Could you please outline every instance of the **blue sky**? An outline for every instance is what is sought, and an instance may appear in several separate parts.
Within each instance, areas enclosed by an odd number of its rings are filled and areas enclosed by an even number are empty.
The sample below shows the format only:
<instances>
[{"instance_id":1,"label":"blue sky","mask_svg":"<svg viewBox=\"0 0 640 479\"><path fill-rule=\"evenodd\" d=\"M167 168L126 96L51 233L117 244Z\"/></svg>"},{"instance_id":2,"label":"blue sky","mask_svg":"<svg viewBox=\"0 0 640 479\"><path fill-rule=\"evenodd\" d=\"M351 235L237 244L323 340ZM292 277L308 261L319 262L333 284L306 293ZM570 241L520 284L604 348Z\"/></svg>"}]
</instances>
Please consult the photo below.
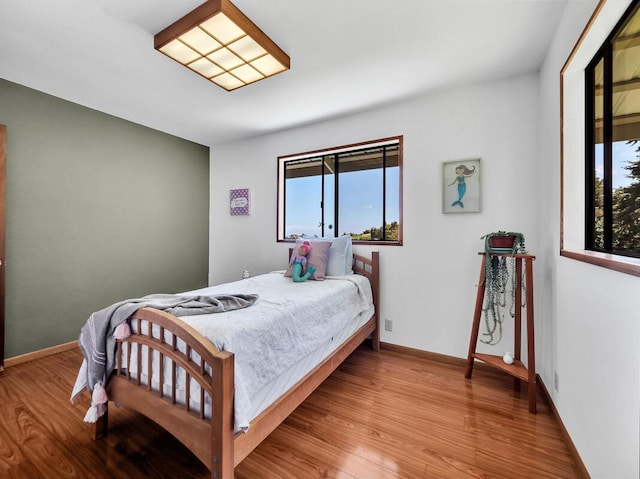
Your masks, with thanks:
<instances>
[{"instance_id":1,"label":"blue sky","mask_svg":"<svg viewBox=\"0 0 640 479\"><path fill-rule=\"evenodd\" d=\"M614 189L627 186L633 181L628 176L628 172L625 168L629 163L638 160L636 151L637 145L630 145L625 141L620 141L613 144L612 184ZM603 149L602 144L596 145L595 166L598 178L603 178Z\"/></svg>"},{"instance_id":2,"label":"blue sky","mask_svg":"<svg viewBox=\"0 0 640 479\"><path fill-rule=\"evenodd\" d=\"M382 197L382 169L372 169L340 174L340 222L338 235L345 233L359 233L372 227L381 225ZM292 234L321 235L319 224L321 220L321 183L320 176L289 179L286 188L287 199L286 219L287 227L285 231L286 237ZM387 199L393 198L392 202L388 201L387 222L399 221L399 167L387 168ZM327 186L325 202L325 210L333 211L333 187ZM324 236L334 236L334 230L326 227ZM327 225L334 223L332 218L324 218Z\"/></svg>"}]
</instances>

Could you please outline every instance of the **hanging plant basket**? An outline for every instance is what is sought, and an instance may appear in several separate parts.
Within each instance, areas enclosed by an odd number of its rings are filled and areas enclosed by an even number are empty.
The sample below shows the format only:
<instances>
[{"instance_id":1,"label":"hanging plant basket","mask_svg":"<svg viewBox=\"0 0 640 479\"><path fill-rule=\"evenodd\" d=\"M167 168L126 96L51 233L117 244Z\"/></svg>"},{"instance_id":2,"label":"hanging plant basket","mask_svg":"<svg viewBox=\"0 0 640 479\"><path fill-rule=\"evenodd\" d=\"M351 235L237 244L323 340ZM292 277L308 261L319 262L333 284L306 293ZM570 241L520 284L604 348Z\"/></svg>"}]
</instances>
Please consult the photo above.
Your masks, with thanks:
<instances>
[{"instance_id":1,"label":"hanging plant basket","mask_svg":"<svg viewBox=\"0 0 640 479\"><path fill-rule=\"evenodd\" d=\"M524 234L515 232L497 231L499 232L490 233L482 237L485 241L485 253L505 254L525 253Z\"/></svg>"},{"instance_id":2,"label":"hanging plant basket","mask_svg":"<svg viewBox=\"0 0 640 479\"><path fill-rule=\"evenodd\" d=\"M515 258L507 256L522 253L526 253L523 233L499 231L482 236L485 241L485 298L483 309L485 324L485 331L481 340L484 344L494 345L500 342L502 338L502 324L506 314L515 317Z\"/></svg>"},{"instance_id":3,"label":"hanging plant basket","mask_svg":"<svg viewBox=\"0 0 640 479\"><path fill-rule=\"evenodd\" d=\"M510 236L496 236L490 238L490 245L492 249L512 249L515 242L515 236L508 235Z\"/></svg>"}]
</instances>

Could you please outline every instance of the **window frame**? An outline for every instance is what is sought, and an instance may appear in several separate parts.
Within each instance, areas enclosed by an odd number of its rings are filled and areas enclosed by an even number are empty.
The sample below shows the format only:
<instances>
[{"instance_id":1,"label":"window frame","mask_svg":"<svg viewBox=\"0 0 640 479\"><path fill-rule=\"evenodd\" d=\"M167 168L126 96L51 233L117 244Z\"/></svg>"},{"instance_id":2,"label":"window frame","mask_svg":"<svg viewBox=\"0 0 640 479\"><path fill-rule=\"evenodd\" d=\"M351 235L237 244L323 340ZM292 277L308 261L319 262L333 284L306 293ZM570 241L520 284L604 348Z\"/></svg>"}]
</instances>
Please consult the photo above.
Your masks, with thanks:
<instances>
[{"instance_id":1,"label":"window frame","mask_svg":"<svg viewBox=\"0 0 640 479\"><path fill-rule=\"evenodd\" d=\"M561 149L560 156L561 163L560 174L560 256L584 262L627 274L640 276L640 258L618 255L612 253L595 251L586 249L587 234L586 211L589 201L587 196L589 176L585 170L587 165L586 158L587 141L586 134L586 92L585 84L586 68L602 49L630 13L634 5L634 0L630 1L623 5L617 2L609 2L601 0L595 10L562 68L560 74L561 125L560 130ZM569 177L577 177L576 171L581 171L584 176L581 186L568 182L565 172L577 167ZM577 237L581 237L582 247L578 246ZM585 89L581 95L580 88Z\"/></svg>"},{"instance_id":2,"label":"window frame","mask_svg":"<svg viewBox=\"0 0 640 479\"><path fill-rule=\"evenodd\" d=\"M292 243L296 240L285 238L285 215L284 211L285 185L283 169L286 162L349 152L398 143L398 205L399 209L398 222L398 240L353 240L353 244L364 245L379 245L402 246L403 240L403 135L395 136L340 146L281 156L278 157L277 186L276 241L280 243ZM386 184L383 183L383 211L386 207ZM334 199L334 217L339 215L339 203ZM338 234L339 228L334 228L334 235ZM334 198L338 194L338 189L334 190ZM324 189L324 174L322 180L322 189ZM339 225L339 221L333 221Z\"/></svg>"},{"instance_id":3,"label":"window frame","mask_svg":"<svg viewBox=\"0 0 640 479\"><path fill-rule=\"evenodd\" d=\"M616 250L613 243L614 229L614 206L613 202L614 194L613 180L614 144L614 119L613 110L615 85L614 84L614 43L631 19L640 12L638 3L632 2L603 44L594 56L585 69L585 195L585 250L618 255L626 257L640 258L640 254L634 252L622 250ZM600 63L602 70L602 134L603 174L602 183L603 187L602 210L603 233L602 238L602 246L596 245L596 219L595 210L597 198L597 193L595 189L596 173L596 155L595 151L596 143L595 124L596 116L595 77Z\"/></svg>"}]
</instances>

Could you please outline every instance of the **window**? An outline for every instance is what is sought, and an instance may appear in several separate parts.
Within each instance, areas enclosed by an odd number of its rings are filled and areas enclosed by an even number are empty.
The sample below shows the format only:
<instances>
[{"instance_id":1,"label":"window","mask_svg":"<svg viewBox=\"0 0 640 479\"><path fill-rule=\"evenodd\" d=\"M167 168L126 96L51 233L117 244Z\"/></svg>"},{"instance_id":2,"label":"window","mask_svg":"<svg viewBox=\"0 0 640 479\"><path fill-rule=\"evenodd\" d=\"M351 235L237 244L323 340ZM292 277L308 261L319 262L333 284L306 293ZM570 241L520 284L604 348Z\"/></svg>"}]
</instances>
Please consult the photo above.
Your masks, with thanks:
<instances>
[{"instance_id":1,"label":"window","mask_svg":"<svg viewBox=\"0 0 640 479\"><path fill-rule=\"evenodd\" d=\"M640 258L640 14L638 2L634 2L585 70L586 170L585 198L585 249L593 251Z\"/></svg>"},{"instance_id":2,"label":"window","mask_svg":"<svg viewBox=\"0 0 640 479\"><path fill-rule=\"evenodd\" d=\"M278 241L291 240L302 237L318 237L350 235L354 242L383 242L393 244L402 244L401 207L402 136L370 142L293 155L278 157Z\"/></svg>"}]
</instances>

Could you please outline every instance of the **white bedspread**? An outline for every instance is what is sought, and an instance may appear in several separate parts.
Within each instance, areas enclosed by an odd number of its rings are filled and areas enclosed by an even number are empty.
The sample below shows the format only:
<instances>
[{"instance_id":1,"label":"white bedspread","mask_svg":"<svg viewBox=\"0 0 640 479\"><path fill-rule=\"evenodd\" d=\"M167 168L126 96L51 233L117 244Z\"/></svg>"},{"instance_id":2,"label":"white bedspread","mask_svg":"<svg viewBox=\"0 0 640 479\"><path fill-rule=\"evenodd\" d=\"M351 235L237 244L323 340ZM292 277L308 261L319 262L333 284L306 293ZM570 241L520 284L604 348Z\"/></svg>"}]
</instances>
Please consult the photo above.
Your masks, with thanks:
<instances>
[{"instance_id":1,"label":"white bedspread","mask_svg":"<svg viewBox=\"0 0 640 479\"><path fill-rule=\"evenodd\" d=\"M181 318L208 338L221 350L233 352L235 356L235 416L236 428L245 429L252 418L248 417L251 406L250 399L251 395L320 345L332 339L334 332L338 331L360 314L368 311L373 314L372 294L369 280L359 275L331 277L323 281L310 281L295 283L280 272L276 272L239 281L192 291L184 294L258 293L259 300L251 307L226 313L197 316L186 316Z\"/></svg>"}]
</instances>

